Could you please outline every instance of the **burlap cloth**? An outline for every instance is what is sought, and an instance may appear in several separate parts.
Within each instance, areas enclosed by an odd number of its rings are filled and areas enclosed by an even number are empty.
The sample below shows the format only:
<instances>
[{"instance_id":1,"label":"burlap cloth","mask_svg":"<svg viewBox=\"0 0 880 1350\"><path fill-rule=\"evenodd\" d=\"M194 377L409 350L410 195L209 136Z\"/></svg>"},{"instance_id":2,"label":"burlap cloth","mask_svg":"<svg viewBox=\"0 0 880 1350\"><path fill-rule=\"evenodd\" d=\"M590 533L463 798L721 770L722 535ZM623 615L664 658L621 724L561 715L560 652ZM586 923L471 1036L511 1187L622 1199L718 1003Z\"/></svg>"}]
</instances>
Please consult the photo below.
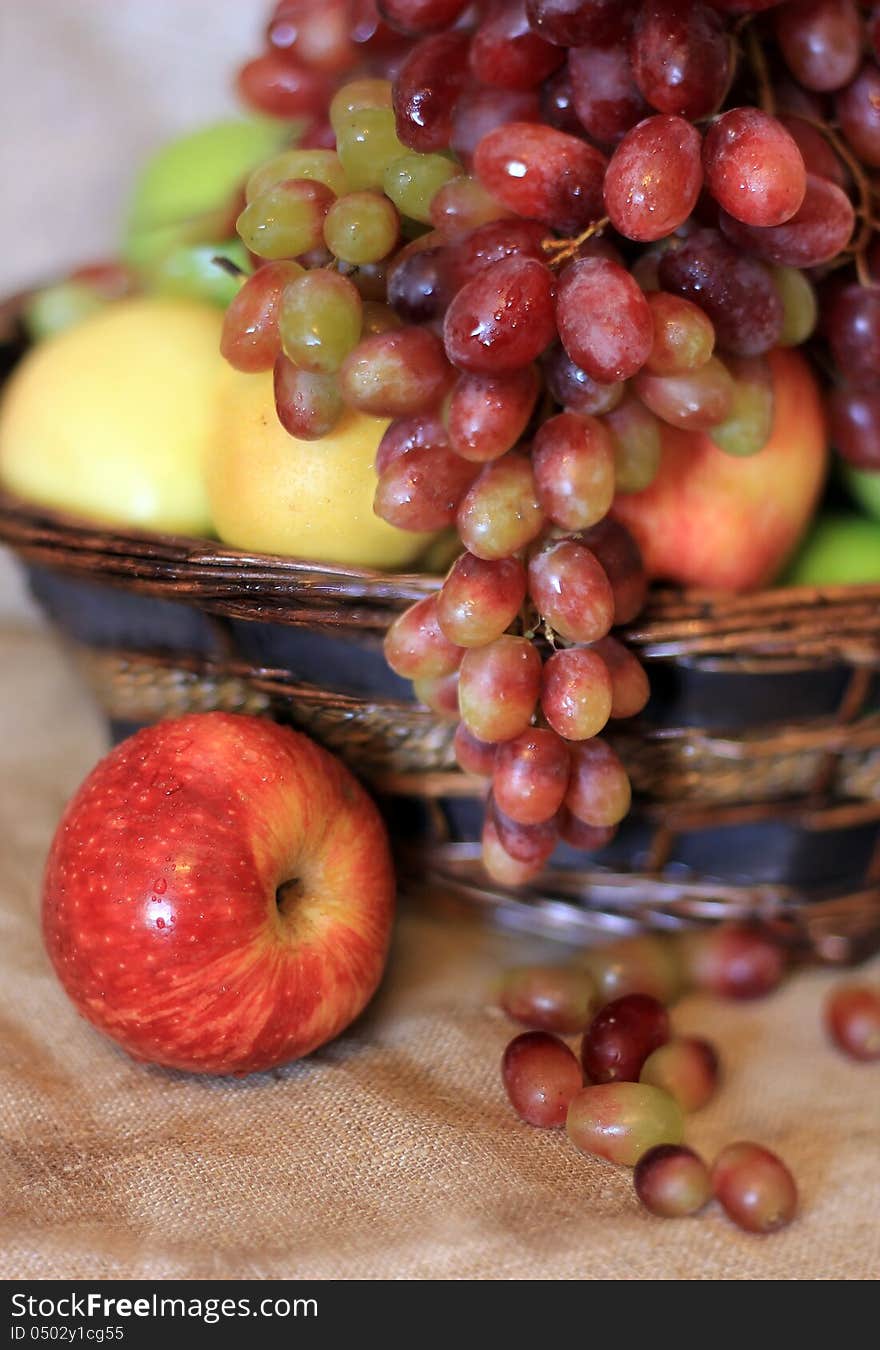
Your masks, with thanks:
<instances>
[{"instance_id":1,"label":"burlap cloth","mask_svg":"<svg viewBox=\"0 0 880 1350\"><path fill-rule=\"evenodd\" d=\"M739 1233L714 1208L698 1220L660 1221L639 1210L628 1171L578 1156L560 1133L536 1131L516 1121L499 1087L498 1060L511 1027L486 1001L497 967L529 954L525 943L410 911L401 917L386 985L357 1028L304 1063L244 1081L203 1080L135 1066L76 1017L49 971L37 930L37 894L42 859L64 800L105 747L104 728L52 640L40 632L0 633L0 1217L0 1276L25 1278L226 1277L693 1279L871 1279L880 1269L880 1074L851 1065L826 1046L818 1021L819 1001L833 979L825 974L801 975L769 1001L739 1009L691 997L675 1011L676 1025L717 1039L728 1074L723 1092L689 1127L689 1140L708 1155L732 1137L754 1137L779 1150L799 1178L803 1216L783 1234L761 1239Z\"/></svg>"}]
</instances>

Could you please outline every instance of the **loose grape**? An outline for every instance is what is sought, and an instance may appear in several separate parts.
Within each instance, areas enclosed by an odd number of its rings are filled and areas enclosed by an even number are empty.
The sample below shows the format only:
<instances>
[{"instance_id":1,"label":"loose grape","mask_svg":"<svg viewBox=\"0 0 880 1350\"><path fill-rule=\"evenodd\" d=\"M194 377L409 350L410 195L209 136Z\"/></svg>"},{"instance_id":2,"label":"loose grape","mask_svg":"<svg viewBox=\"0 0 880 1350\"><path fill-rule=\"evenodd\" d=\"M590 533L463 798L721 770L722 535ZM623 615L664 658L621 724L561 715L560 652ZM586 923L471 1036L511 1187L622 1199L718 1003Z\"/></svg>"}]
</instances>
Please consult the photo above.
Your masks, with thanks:
<instances>
[{"instance_id":1,"label":"loose grape","mask_svg":"<svg viewBox=\"0 0 880 1350\"><path fill-rule=\"evenodd\" d=\"M616 825L627 815L631 802L631 788L626 772L615 751L601 739L592 739L576 743L572 749L572 772L565 803L571 813L586 824L601 828Z\"/></svg>"},{"instance_id":2,"label":"loose grape","mask_svg":"<svg viewBox=\"0 0 880 1350\"><path fill-rule=\"evenodd\" d=\"M646 365L647 371L657 375L674 375L697 369L705 365L713 353L715 338L714 328L709 318L699 306L684 298L661 291L647 296L653 324L653 344Z\"/></svg>"},{"instance_id":3,"label":"loose grape","mask_svg":"<svg viewBox=\"0 0 880 1350\"><path fill-rule=\"evenodd\" d=\"M538 823L526 825L512 819L500 810L491 793L487 803L487 809L492 815L499 841L506 853L519 862L532 867L542 867L553 853L559 838L557 818L553 817Z\"/></svg>"},{"instance_id":4,"label":"loose grape","mask_svg":"<svg viewBox=\"0 0 880 1350\"><path fill-rule=\"evenodd\" d=\"M778 942L764 929L757 926L732 923L681 935L680 950L686 977L697 987L722 997L743 1000L764 996L779 986L786 972L785 953Z\"/></svg>"},{"instance_id":5,"label":"loose grape","mask_svg":"<svg viewBox=\"0 0 880 1350\"><path fill-rule=\"evenodd\" d=\"M537 825L554 817L562 804L567 790L569 774L569 753L564 741L552 730L534 727L499 746L493 777L493 796L498 809L518 824Z\"/></svg>"},{"instance_id":6,"label":"loose grape","mask_svg":"<svg viewBox=\"0 0 880 1350\"><path fill-rule=\"evenodd\" d=\"M595 650L574 647L561 649L553 653L544 665L541 694L541 705L544 716L553 730L570 741L588 740L598 734L606 725L612 709L612 686L610 674L605 663Z\"/></svg>"},{"instance_id":7,"label":"loose grape","mask_svg":"<svg viewBox=\"0 0 880 1350\"><path fill-rule=\"evenodd\" d=\"M566 412L548 419L540 426L533 442L532 461L539 501L548 519L561 528L574 531L585 529L601 520L611 508L615 484L614 455L610 437L603 424L596 419Z\"/></svg>"},{"instance_id":8,"label":"loose grape","mask_svg":"<svg viewBox=\"0 0 880 1350\"><path fill-rule=\"evenodd\" d=\"M771 269L774 282L783 304L783 325L779 340L781 346L799 346L811 336L816 326L818 308L815 290L809 278L798 268L787 266L779 266Z\"/></svg>"},{"instance_id":9,"label":"loose grape","mask_svg":"<svg viewBox=\"0 0 880 1350\"><path fill-rule=\"evenodd\" d=\"M459 175L440 187L432 199L430 206L430 219L435 228L449 239L459 238L481 225L508 217L510 213L508 208L494 198L477 179L467 175Z\"/></svg>"},{"instance_id":10,"label":"loose grape","mask_svg":"<svg viewBox=\"0 0 880 1350\"><path fill-rule=\"evenodd\" d=\"M579 1151L604 1158L615 1164L634 1167L649 1150L661 1144L679 1144L683 1137L684 1123L680 1108L667 1094L649 1085L629 1082L611 1082L584 1087L570 1102L566 1120L566 1130L569 1138Z\"/></svg>"},{"instance_id":11,"label":"loose grape","mask_svg":"<svg viewBox=\"0 0 880 1350\"><path fill-rule=\"evenodd\" d=\"M735 384L725 365L717 357L711 357L707 363L698 369L677 375L659 376L644 370L638 373L634 381L635 392L649 410L666 423L689 430L700 431L714 427L730 415L734 408Z\"/></svg>"},{"instance_id":12,"label":"loose grape","mask_svg":"<svg viewBox=\"0 0 880 1350\"><path fill-rule=\"evenodd\" d=\"M520 121L503 124L486 134L476 147L473 163L477 176L491 194L519 215L539 221L566 234L578 232L601 216L603 208L602 185L606 162L603 154L583 140L540 124Z\"/></svg>"},{"instance_id":13,"label":"loose grape","mask_svg":"<svg viewBox=\"0 0 880 1350\"><path fill-rule=\"evenodd\" d=\"M502 90L475 84L465 90L456 105L453 116L450 146L461 162L470 167L478 144L490 132L507 123L540 121L540 109L538 97L534 90Z\"/></svg>"},{"instance_id":14,"label":"loose grape","mask_svg":"<svg viewBox=\"0 0 880 1350\"><path fill-rule=\"evenodd\" d=\"M365 109L392 109L392 85L388 80L371 77L364 77L347 83L337 90L329 105L329 119L334 130L337 134L349 121L353 115Z\"/></svg>"},{"instance_id":15,"label":"loose grape","mask_svg":"<svg viewBox=\"0 0 880 1350\"><path fill-rule=\"evenodd\" d=\"M665 1091L674 1098L685 1113L698 1111L711 1099L717 1088L719 1073L719 1060L714 1048L706 1039L691 1037L672 1039L652 1052L645 1061L640 1071L640 1081L649 1083Z\"/></svg>"},{"instance_id":16,"label":"loose grape","mask_svg":"<svg viewBox=\"0 0 880 1350\"><path fill-rule=\"evenodd\" d=\"M304 115L317 113L326 107L331 85L327 74L294 62L281 53L270 51L249 62L239 70L237 81L238 92L244 102L262 113L285 119L295 119Z\"/></svg>"},{"instance_id":17,"label":"loose grape","mask_svg":"<svg viewBox=\"0 0 880 1350\"><path fill-rule=\"evenodd\" d=\"M299 369L284 354L279 354L274 365L274 392L276 412L281 425L293 436L303 440L321 439L333 429L343 412L343 404L337 381L332 375L316 374Z\"/></svg>"},{"instance_id":18,"label":"loose grape","mask_svg":"<svg viewBox=\"0 0 880 1350\"><path fill-rule=\"evenodd\" d=\"M481 741L470 732L464 723L460 723L456 730L453 743L457 762L463 772L483 777L491 777L497 752L497 744Z\"/></svg>"},{"instance_id":19,"label":"loose grape","mask_svg":"<svg viewBox=\"0 0 880 1350\"><path fill-rule=\"evenodd\" d=\"M578 367L561 345L556 344L546 353L542 361L548 388L554 399L568 411L588 415L605 414L619 405L627 388L624 382L599 383L593 380L585 371Z\"/></svg>"},{"instance_id":20,"label":"loose grape","mask_svg":"<svg viewBox=\"0 0 880 1350\"><path fill-rule=\"evenodd\" d=\"M394 105L397 134L404 144L421 153L443 151L450 146L454 108L468 80L468 36L460 32L450 32L429 37L414 45L401 66L394 85Z\"/></svg>"},{"instance_id":21,"label":"loose grape","mask_svg":"<svg viewBox=\"0 0 880 1350\"><path fill-rule=\"evenodd\" d=\"M634 1186L639 1199L645 1208L658 1217L675 1218L691 1216L702 1210L712 1197L712 1186L709 1172L705 1164L694 1151L684 1145L659 1145L643 1155L634 1170Z\"/></svg>"},{"instance_id":22,"label":"loose grape","mask_svg":"<svg viewBox=\"0 0 880 1350\"><path fill-rule=\"evenodd\" d=\"M519 558L509 557L488 561L465 552L454 563L438 596L438 616L442 629L450 639L462 647L480 647L502 635L520 611L526 594L526 572Z\"/></svg>"},{"instance_id":23,"label":"loose grape","mask_svg":"<svg viewBox=\"0 0 880 1350\"><path fill-rule=\"evenodd\" d=\"M608 383L629 378L642 368L650 353L654 337L651 313L644 295L632 278L622 267L606 259L594 257L576 260L566 268L558 284L556 314L560 338L571 359L595 380Z\"/></svg>"},{"instance_id":24,"label":"loose grape","mask_svg":"<svg viewBox=\"0 0 880 1350\"><path fill-rule=\"evenodd\" d=\"M457 724L459 718L458 703L458 671L451 674L435 678L431 677L413 681L413 690L417 700L432 710L441 720Z\"/></svg>"},{"instance_id":25,"label":"loose grape","mask_svg":"<svg viewBox=\"0 0 880 1350\"><path fill-rule=\"evenodd\" d=\"M294 261L278 261L261 266L243 285L229 306L224 317L220 348L222 356L237 370L252 373L272 369L281 349L278 315L282 295L291 282L304 275L304 269Z\"/></svg>"},{"instance_id":26,"label":"loose grape","mask_svg":"<svg viewBox=\"0 0 880 1350\"><path fill-rule=\"evenodd\" d=\"M658 473L662 452L662 437L658 419L634 396L627 394L619 405L603 415L603 422L610 434L614 461L615 489L618 493L639 492L650 486Z\"/></svg>"},{"instance_id":27,"label":"loose grape","mask_svg":"<svg viewBox=\"0 0 880 1350\"><path fill-rule=\"evenodd\" d=\"M323 236L326 246L335 257L352 264L375 262L387 256L393 249L398 239L400 226L398 214L393 204L382 194L364 191L343 195L330 205L323 224Z\"/></svg>"},{"instance_id":28,"label":"loose grape","mask_svg":"<svg viewBox=\"0 0 880 1350\"><path fill-rule=\"evenodd\" d=\"M606 1002L631 994L646 994L664 1004L673 1003L682 991L682 974L677 956L671 944L654 935L643 935L610 943L586 952L584 959L598 985L602 1002Z\"/></svg>"},{"instance_id":29,"label":"loose grape","mask_svg":"<svg viewBox=\"0 0 880 1350\"><path fill-rule=\"evenodd\" d=\"M775 29L777 40L786 63L799 83L809 89L824 92L839 89L855 77L861 59L862 29L858 6L851 0L797 0L798 3L782 5L776 17Z\"/></svg>"},{"instance_id":30,"label":"loose grape","mask_svg":"<svg viewBox=\"0 0 880 1350\"><path fill-rule=\"evenodd\" d=\"M458 512L457 525L462 541L467 549L478 557L491 560L504 558L527 546L541 531L544 525L544 515L538 502L531 462L522 455L511 452L486 465L469 489L462 501Z\"/></svg>"},{"instance_id":31,"label":"loose grape","mask_svg":"<svg viewBox=\"0 0 880 1350\"><path fill-rule=\"evenodd\" d=\"M485 742L496 742L509 740L525 731L531 720L539 693L542 663L537 649L524 637L504 635L484 647L468 649L462 662L459 689L459 698L462 718L471 734ZM447 649L453 646L443 639Z\"/></svg>"},{"instance_id":32,"label":"loose grape","mask_svg":"<svg viewBox=\"0 0 880 1350\"><path fill-rule=\"evenodd\" d=\"M545 265L533 259L515 256L490 265L462 287L448 308L444 322L444 341L448 357L459 369L492 375L512 373L530 364L554 338L553 278Z\"/></svg>"},{"instance_id":33,"label":"loose grape","mask_svg":"<svg viewBox=\"0 0 880 1350\"><path fill-rule=\"evenodd\" d=\"M836 116L847 142L864 164L874 167L880 166L880 68L875 61L869 59L864 64L855 79L837 94L835 101Z\"/></svg>"},{"instance_id":34,"label":"loose grape","mask_svg":"<svg viewBox=\"0 0 880 1350\"><path fill-rule=\"evenodd\" d=\"M850 199L841 187L810 172L803 203L794 216L780 226L764 228L745 225L724 212L720 216L720 225L725 234L736 244L768 262L802 268L813 268L830 261L843 251L851 238L855 223L855 213ZM715 313L709 312L715 322L720 342L721 335ZM758 354L742 350L739 354Z\"/></svg>"},{"instance_id":35,"label":"loose grape","mask_svg":"<svg viewBox=\"0 0 880 1350\"><path fill-rule=\"evenodd\" d=\"M352 283L339 274L322 269L305 273L289 284L282 296L279 311L279 325L284 353L300 368L315 374L333 374L339 369L346 357L355 347L361 335L362 303L359 295Z\"/></svg>"},{"instance_id":36,"label":"loose grape","mask_svg":"<svg viewBox=\"0 0 880 1350\"><path fill-rule=\"evenodd\" d=\"M669 1039L669 1017L663 1005L649 995L635 993L623 996L608 1003L597 1012L584 1036L581 1053L583 1067L589 1080L596 1083L619 1081L636 1082L647 1057Z\"/></svg>"},{"instance_id":37,"label":"loose grape","mask_svg":"<svg viewBox=\"0 0 880 1350\"><path fill-rule=\"evenodd\" d=\"M880 990L865 985L844 984L832 990L825 1003L825 1022L829 1034L837 1046L853 1060L869 1062L880 1059Z\"/></svg>"},{"instance_id":38,"label":"loose grape","mask_svg":"<svg viewBox=\"0 0 880 1350\"><path fill-rule=\"evenodd\" d=\"M295 148L286 150L271 158L255 169L248 179L246 187L246 202L250 203L267 191L286 181L295 180L310 180L322 183L336 196L342 196L347 190L346 177L337 153L329 150Z\"/></svg>"},{"instance_id":39,"label":"loose grape","mask_svg":"<svg viewBox=\"0 0 880 1350\"><path fill-rule=\"evenodd\" d=\"M526 10L532 29L548 41L567 48L588 43L603 47L624 41L629 35L637 5L636 0L526 0Z\"/></svg>"},{"instance_id":40,"label":"loose grape","mask_svg":"<svg viewBox=\"0 0 880 1350\"><path fill-rule=\"evenodd\" d=\"M236 230L250 252L269 259L280 259L304 254L322 243L324 219L334 199L333 192L321 182L304 179L286 181L268 189L246 206L236 221Z\"/></svg>"},{"instance_id":41,"label":"loose grape","mask_svg":"<svg viewBox=\"0 0 880 1350\"><path fill-rule=\"evenodd\" d=\"M665 252L659 263L659 278L663 288L692 301L704 310L713 324L718 348L743 356L763 354L778 342L783 323L783 307L779 294L767 269L732 246L715 229L700 229L686 238L679 247Z\"/></svg>"},{"instance_id":42,"label":"loose grape","mask_svg":"<svg viewBox=\"0 0 880 1350\"><path fill-rule=\"evenodd\" d=\"M633 71L637 85L650 104L661 112L685 116L693 120L713 112L725 93L730 75L730 47L721 19L708 5L687 0L645 0L640 9L632 44Z\"/></svg>"},{"instance_id":43,"label":"loose grape","mask_svg":"<svg viewBox=\"0 0 880 1350\"><path fill-rule=\"evenodd\" d=\"M711 436L713 443L728 454L744 457L758 453L767 444L772 431L774 416L774 396L771 372L765 360L759 357L746 358L728 357L725 365L734 381L733 400L724 420L712 427Z\"/></svg>"},{"instance_id":44,"label":"loose grape","mask_svg":"<svg viewBox=\"0 0 880 1350\"><path fill-rule=\"evenodd\" d=\"M387 632L384 643L385 656L390 668L403 677L413 679L436 678L451 674L460 664L462 651L445 637L438 623L436 597L429 596L415 603L396 619Z\"/></svg>"},{"instance_id":45,"label":"loose grape","mask_svg":"<svg viewBox=\"0 0 880 1350\"><path fill-rule=\"evenodd\" d=\"M465 458L480 463L498 458L516 445L528 425L538 396L539 383L533 366L507 375L461 374L453 388L443 412L451 446Z\"/></svg>"},{"instance_id":46,"label":"loose grape","mask_svg":"<svg viewBox=\"0 0 880 1350\"><path fill-rule=\"evenodd\" d=\"M475 474L474 466L463 460L449 449L436 445L416 447L394 459L380 474L374 498L374 512L379 518L400 529L418 532L430 532L444 529L454 523L459 504Z\"/></svg>"},{"instance_id":47,"label":"loose grape","mask_svg":"<svg viewBox=\"0 0 880 1350\"><path fill-rule=\"evenodd\" d=\"M525 11L525 0L508 0L505 4L490 8L474 33L470 48L470 64L472 75L483 84L509 90L528 90L538 84L560 64L563 54L558 48L544 41L531 27Z\"/></svg>"},{"instance_id":48,"label":"loose grape","mask_svg":"<svg viewBox=\"0 0 880 1350\"><path fill-rule=\"evenodd\" d=\"M590 136L601 145L613 145L632 127L651 113L651 108L645 101L635 83L626 43L605 47L587 44L568 50L568 68L576 114Z\"/></svg>"},{"instance_id":49,"label":"loose grape","mask_svg":"<svg viewBox=\"0 0 880 1350\"><path fill-rule=\"evenodd\" d=\"M797 1210L797 1188L791 1173L777 1155L759 1145L749 1142L741 1142L725 1146L712 1167L711 1177L714 1193L729 1217L740 1227L749 1232L764 1233L774 1232L791 1222Z\"/></svg>"},{"instance_id":50,"label":"loose grape","mask_svg":"<svg viewBox=\"0 0 880 1350\"><path fill-rule=\"evenodd\" d=\"M382 189L385 171L392 162L408 152L396 135L394 112L388 107L364 107L341 119L336 126L338 153L351 190Z\"/></svg>"},{"instance_id":51,"label":"loose grape","mask_svg":"<svg viewBox=\"0 0 880 1350\"><path fill-rule=\"evenodd\" d=\"M505 972L501 986L499 1001L504 1012L513 1019L534 1030L573 1035L584 1031L595 1013L597 996L595 986L588 972L573 966L532 965L514 968Z\"/></svg>"},{"instance_id":52,"label":"loose grape","mask_svg":"<svg viewBox=\"0 0 880 1350\"><path fill-rule=\"evenodd\" d=\"M529 588L532 599L540 615L560 637L571 642L592 642L604 636L610 629L614 616L614 598L609 580L595 555L583 545L571 539L562 539L550 543L534 554L529 563Z\"/></svg>"},{"instance_id":53,"label":"loose grape","mask_svg":"<svg viewBox=\"0 0 880 1350\"><path fill-rule=\"evenodd\" d=\"M806 189L806 170L801 153L791 135L777 119L756 108L741 107L726 111L709 129L703 143L703 161L708 189L723 208L736 219L750 226L778 226L791 219L803 203Z\"/></svg>"},{"instance_id":54,"label":"loose grape","mask_svg":"<svg viewBox=\"0 0 880 1350\"><path fill-rule=\"evenodd\" d=\"M635 540L625 526L609 517L582 534L582 540L597 557L611 585L614 604L613 624L617 626L631 622L643 608L647 594L648 584L641 554Z\"/></svg>"},{"instance_id":55,"label":"loose grape","mask_svg":"<svg viewBox=\"0 0 880 1350\"><path fill-rule=\"evenodd\" d=\"M502 1061L502 1078L506 1093L517 1115L527 1123L542 1128L551 1128L564 1126L570 1101L582 1089L583 1081L581 1070L573 1053L562 1041L545 1032L535 1031L519 1035L507 1046Z\"/></svg>"},{"instance_id":56,"label":"loose grape","mask_svg":"<svg viewBox=\"0 0 880 1350\"><path fill-rule=\"evenodd\" d=\"M400 417L425 411L438 403L448 387L450 375L441 344L434 334L423 328L406 326L401 328L364 337L344 361L340 373L343 396L350 405L373 416Z\"/></svg>"},{"instance_id":57,"label":"loose grape","mask_svg":"<svg viewBox=\"0 0 880 1350\"><path fill-rule=\"evenodd\" d=\"M604 183L604 201L611 223L625 237L638 241L653 241L669 235L687 219L696 204L702 184L701 139L698 130L680 116L658 115L644 120L627 132L615 150L607 168Z\"/></svg>"},{"instance_id":58,"label":"loose grape","mask_svg":"<svg viewBox=\"0 0 880 1350\"><path fill-rule=\"evenodd\" d=\"M494 821L487 812L483 827L482 838L482 854L484 868L490 877L502 886L517 887L527 884L543 869L543 861L531 863L520 862L507 853L500 841Z\"/></svg>"},{"instance_id":59,"label":"loose grape","mask_svg":"<svg viewBox=\"0 0 880 1350\"><path fill-rule=\"evenodd\" d=\"M601 658L609 673L611 686L611 705L610 716L616 719L633 717L643 710L650 696L650 686L643 666L630 650L615 638L609 636L602 639L593 646L592 651Z\"/></svg>"}]
</instances>

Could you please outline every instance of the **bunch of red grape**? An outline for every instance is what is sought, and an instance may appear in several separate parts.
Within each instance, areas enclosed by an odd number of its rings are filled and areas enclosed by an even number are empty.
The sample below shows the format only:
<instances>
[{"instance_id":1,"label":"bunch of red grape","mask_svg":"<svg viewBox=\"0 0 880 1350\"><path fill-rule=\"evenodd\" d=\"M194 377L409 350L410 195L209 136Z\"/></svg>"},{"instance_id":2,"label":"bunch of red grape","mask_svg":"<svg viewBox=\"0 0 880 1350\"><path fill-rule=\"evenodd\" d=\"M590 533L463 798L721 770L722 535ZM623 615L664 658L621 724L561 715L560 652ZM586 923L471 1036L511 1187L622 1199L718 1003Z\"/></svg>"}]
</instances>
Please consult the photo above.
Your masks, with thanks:
<instances>
[{"instance_id":1,"label":"bunch of red grape","mask_svg":"<svg viewBox=\"0 0 880 1350\"><path fill-rule=\"evenodd\" d=\"M251 177L237 230L260 264L228 310L222 349L240 370L274 369L277 415L293 436L319 439L350 409L390 420L377 454L376 512L395 527L421 532L456 527L463 549L438 593L407 610L387 634L387 659L437 714L461 720L455 743L461 768L492 779L483 853L491 875L507 885L524 883L541 869L559 838L589 850L606 842L629 808L629 782L616 753L598 736L609 718L632 716L643 708L649 689L639 663L608 631L636 616L646 593L638 550L609 514L615 495L648 487L660 462L662 425L705 433L734 456L758 453L772 431L773 393L766 352L810 340L818 321L840 375L830 401L839 451L862 466L880 466L880 291L874 286L873 171L880 163L880 70L868 48L880 38L880 17L844 0L363 0L282 0L268 28L267 51L241 71L240 90L261 111L308 121L298 143Z\"/></svg>"}]
</instances>

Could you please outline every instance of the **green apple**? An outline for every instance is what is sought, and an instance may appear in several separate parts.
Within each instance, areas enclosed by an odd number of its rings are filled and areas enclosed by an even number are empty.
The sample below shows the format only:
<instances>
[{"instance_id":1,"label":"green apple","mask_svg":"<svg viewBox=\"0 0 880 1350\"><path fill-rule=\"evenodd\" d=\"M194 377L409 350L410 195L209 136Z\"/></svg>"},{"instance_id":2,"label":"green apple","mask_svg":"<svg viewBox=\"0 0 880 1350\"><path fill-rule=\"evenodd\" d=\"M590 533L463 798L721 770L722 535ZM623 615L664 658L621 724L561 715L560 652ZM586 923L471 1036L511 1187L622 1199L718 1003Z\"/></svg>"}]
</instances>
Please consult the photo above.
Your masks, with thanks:
<instances>
[{"instance_id":1,"label":"green apple","mask_svg":"<svg viewBox=\"0 0 880 1350\"><path fill-rule=\"evenodd\" d=\"M27 332L33 341L41 341L77 324L105 306L108 300L86 282L71 279L50 285L34 293L27 302L22 317Z\"/></svg>"},{"instance_id":2,"label":"green apple","mask_svg":"<svg viewBox=\"0 0 880 1350\"><path fill-rule=\"evenodd\" d=\"M829 514L820 517L794 560L781 580L782 585L845 585L880 582L880 523L852 514Z\"/></svg>"},{"instance_id":3,"label":"green apple","mask_svg":"<svg viewBox=\"0 0 880 1350\"><path fill-rule=\"evenodd\" d=\"M842 471L843 480L851 495L868 514L880 521L880 471L871 472L857 469L849 466L843 466Z\"/></svg>"},{"instance_id":4,"label":"green apple","mask_svg":"<svg viewBox=\"0 0 880 1350\"><path fill-rule=\"evenodd\" d=\"M150 289L158 294L206 301L225 309L231 302L240 288L244 277L251 274L252 269L248 252L239 239L216 243L178 245L158 261L150 275Z\"/></svg>"}]
</instances>

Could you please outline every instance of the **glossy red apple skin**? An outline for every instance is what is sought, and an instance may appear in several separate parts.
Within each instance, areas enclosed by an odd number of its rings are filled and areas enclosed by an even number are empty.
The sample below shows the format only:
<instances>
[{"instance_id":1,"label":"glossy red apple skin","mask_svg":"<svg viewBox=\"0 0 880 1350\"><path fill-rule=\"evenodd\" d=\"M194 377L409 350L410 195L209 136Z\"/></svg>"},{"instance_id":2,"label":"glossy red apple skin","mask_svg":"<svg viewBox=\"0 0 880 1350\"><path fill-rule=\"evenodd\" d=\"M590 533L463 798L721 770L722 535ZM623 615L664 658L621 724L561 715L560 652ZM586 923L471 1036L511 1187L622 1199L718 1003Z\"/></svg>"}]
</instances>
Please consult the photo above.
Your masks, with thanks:
<instances>
[{"instance_id":1,"label":"glossy red apple skin","mask_svg":"<svg viewBox=\"0 0 880 1350\"><path fill-rule=\"evenodd\" d=\"M395 881L386 832L377 808L341 762L300 734L262 719L210 712L160 723L135 734L104 758L82 784L64 813L47 860L43 889L43 925L46 948L62 984L80 1013L137 1059L199 1073L244 1074L298 1059L338 1034L363 1010L377 986L385 964L393 916ZM277 889L295 880L279 903Z\"/></svg>"}]
</instances>

